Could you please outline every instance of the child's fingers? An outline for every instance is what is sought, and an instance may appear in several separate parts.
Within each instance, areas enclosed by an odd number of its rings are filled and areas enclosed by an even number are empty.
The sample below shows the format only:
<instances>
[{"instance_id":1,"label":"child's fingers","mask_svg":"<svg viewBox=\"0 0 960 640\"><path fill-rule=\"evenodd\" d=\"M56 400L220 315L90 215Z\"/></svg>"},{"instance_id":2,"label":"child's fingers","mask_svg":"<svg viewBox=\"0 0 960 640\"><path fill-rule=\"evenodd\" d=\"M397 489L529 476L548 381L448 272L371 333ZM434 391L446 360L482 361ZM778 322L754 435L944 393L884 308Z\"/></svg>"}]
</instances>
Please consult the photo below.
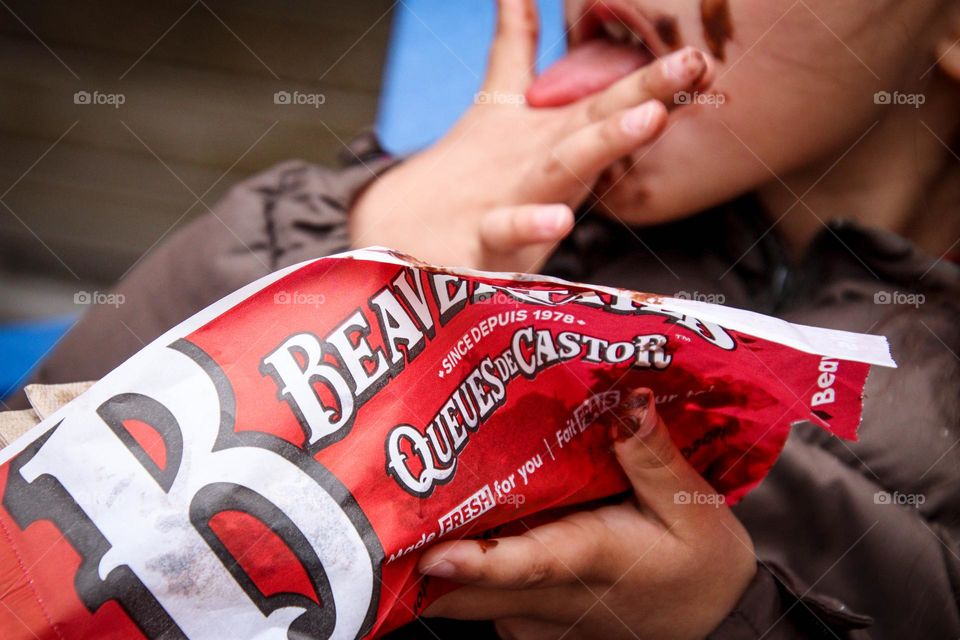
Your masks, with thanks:
<instances>
[{"instance_id":1,"label":"child's fingers","mask_svg":"<svg viewBox=\"0 0 960 640\"><path fill-rule=\"evenodd\" d=\"M686 91L691 92L707 88L712 81L713 67L706 55L691 46L663 57L663 58L621 79L600 93L588 99L585 110L588 118L593 121L600 120L612 114L651 99L659 100L668 105L678 104L674 99L677 92Z\"/></svg>"},{"instance_id":2,"label":"child's fingers","mask_svg":"<svg viewBox=\"0 0 960 640\"><path fill-rule=\"evenodd\" d=\"M535 64L539 25L535 0L498 0L498 18L496 35L492 44L484 87L485 91L496 91L512 94L523 94L532 80Z\"/></svg>"},{"instance_id":3,"label":"child's fingers","mask_svg":"<svg viewBox=\"0 0 960 640\"><path fill-rule=\"evenodd\" d=\"M556 242L566 236L574 225L574 214L568 206L562 204L544 205L535 205L531 204L497 208L485 215L481 221L480 236L485 249L494 253L509 253L533 245Z\"/></svg>"},{"instance_id":4,"label":"child's fingers","mask_svg":"<svg viewBox=\"0 0 960 640\"><path fill-rule=\"evenodd\" d=\"M544 179L548 182L556 183L556 188L563 188L561 183L576 179L585 184L590 184L595 177L615 161L650 143L659 135L667 121L667 109L660 101L651 100L639 106L619 112L599 122L592 123L569 136L553 148L552 153L545 158Z\"/></svg>"},{"instance_id":5,"label":"child's fingers","mask_svg":"<svg viewBox=\"0 0 960 640\"><path fill-rule=\"evenodd\" d=\"M515 590L539 589L574 583L579 584L600 577L603 564L601 557L604 541L585 534L583 530L572 524L563 520L538 527L524 535L501 538L494 541L465 540L440 544L426 552L419 562L419 569L422 573L484 588Z\"/></svg>"}]
</instances>

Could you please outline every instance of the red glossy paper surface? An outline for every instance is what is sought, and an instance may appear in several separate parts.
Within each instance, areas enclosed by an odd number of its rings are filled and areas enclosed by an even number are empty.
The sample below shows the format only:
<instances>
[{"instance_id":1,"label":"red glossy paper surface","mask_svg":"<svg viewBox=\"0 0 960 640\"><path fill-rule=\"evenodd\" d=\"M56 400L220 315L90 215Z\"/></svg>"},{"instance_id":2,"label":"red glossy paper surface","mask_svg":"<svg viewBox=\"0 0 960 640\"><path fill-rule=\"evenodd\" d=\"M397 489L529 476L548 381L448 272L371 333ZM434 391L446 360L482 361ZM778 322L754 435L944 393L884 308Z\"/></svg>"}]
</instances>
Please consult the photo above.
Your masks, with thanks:
<instances>
[{"instance_id":1,"label":"red glossy paper surface","mask_svg":"<svg viewBox=\"0 0 960 640\"><path fill-rule=\"evenodd\" d=\"M660 413L685 457L731 502L740 498L763 478L781 451L793 422L807 419L843 437L855 438L868 364L836 360L833 403L815 408L810 399L821 388L824 358L732 330L733 349L721 348L670 316L651 312L640 297L632 313L617 313L589 304L534 304L501 288L490 300L469 300L441 326L438 303L430 288L431 271L383 263L328 258L299 268L183 338L213 361L234 401L226 421L236 433L267 433L320 464L344 486L366 518L382 551L375 616L365 633L373 636L405 623L449 586L422 582L414 568L423 547L446 537L470 536L544 510L584 502L623 491L628 486L612 455L604 407L621 393L640 386L654 389ZM42 492L30 494L36 505L27 510L8 486L8 478L34 449L30 448L0 468L0 601L0 629L4 638L136 637L142 633L144 611L114 598L86 605L78 594L77 575L83 558L73 542L87 524L79 512L73 532L62 510L55 517ZM291 336L307 332L323 340L358 309L369 321L369 335L351 334L355 344L364 338L374 353L389 350L369 299L402 276L422 283L434 326L414 359L400 347L403 365L359 406L352 424L334 438L314 444L263 361ZM642 335L664 335L669 365L661 368L588 361L581 356L546 365L531 378L519 375L503 382L505 398L483 423L468 432L450 479L433 485L428 496L414 495L389 473L389 433L402 423L424 431L470 371L484 359L510 351L517 332L528 327L555 335L566 332L627 343ZM325 599L314 587L308 570L274 531L276 524L229 508L209 519L210 528L265 600L293 593L323 608ZM130 434L160 470L176 462L148 426L135 419L128 423ZM477 340L454 368L443 365L454 343L493 317L505 322ZM556 303L579 289L551 284L497 280L487 284L541 291L557 290ZM482 515L445 534L445 527L489 507ZM323 403L332 404L331 390L318 383L314 389ZM344 367L331 349L324 358L333 366ZM421 469L410 454L406 460L413 474ZM479 279L462 279L472 292ZM16 491L25 493L29 487L18 480ZM525 479L518 469L532 469ZM449 515L460 504L460 516Z\"/></svg>"}]
</instances>

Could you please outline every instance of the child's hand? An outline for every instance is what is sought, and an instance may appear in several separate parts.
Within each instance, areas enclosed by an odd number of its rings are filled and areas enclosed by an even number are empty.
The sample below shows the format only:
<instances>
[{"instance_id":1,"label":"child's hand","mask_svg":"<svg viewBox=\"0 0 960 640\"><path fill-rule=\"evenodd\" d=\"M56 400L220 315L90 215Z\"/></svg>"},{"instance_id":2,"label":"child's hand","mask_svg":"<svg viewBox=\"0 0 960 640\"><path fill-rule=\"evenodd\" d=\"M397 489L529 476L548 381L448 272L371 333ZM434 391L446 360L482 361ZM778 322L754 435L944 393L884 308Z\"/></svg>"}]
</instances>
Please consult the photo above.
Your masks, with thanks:
<instances>
[{"instance_id":1,"label":"child's hand","mask_svg":"<svg viewBox=\"0 0 960 640\"><path fill-rule=\"evenodd\" d=\"M633 395L628 405L634 407L614 425L617 456L633 487L635 497L619 505L580 512L516 536L481 544L474 540L441 543L426 552L419 563L420 571L470 585L441 597L428 608L425 615L464 619L495 619L500 636L518 639L556 637L585 638L700 638L712 631L732 610L755 574L756 562L749 534L706 482L681 456L656 412L651 391L643 389Z\"/></svg>"},{"instance_id":2,"label":"child's hand","mask_svg":"<svg viewBox=\"0 0 960 640\"><path fill-rule=\"evenodd\" d=\"M476 103L442 140L382 176L359 198L351 213L350 232L353 246L386 245L438 264L498 270L535 271L541 267L555 246L573 227L573 211L587 199L600 174L616 161L653 142L665 128L667 109L661 101L670 101L677 91L706 88L710 81L710 62L700 51L688 47L632 73L601 92L564 107L535 109L522 104L522 98L533 77L538 27L534 0L500 0L497 36L493 44L487 79Z\"/></svg>"}]
</instances>

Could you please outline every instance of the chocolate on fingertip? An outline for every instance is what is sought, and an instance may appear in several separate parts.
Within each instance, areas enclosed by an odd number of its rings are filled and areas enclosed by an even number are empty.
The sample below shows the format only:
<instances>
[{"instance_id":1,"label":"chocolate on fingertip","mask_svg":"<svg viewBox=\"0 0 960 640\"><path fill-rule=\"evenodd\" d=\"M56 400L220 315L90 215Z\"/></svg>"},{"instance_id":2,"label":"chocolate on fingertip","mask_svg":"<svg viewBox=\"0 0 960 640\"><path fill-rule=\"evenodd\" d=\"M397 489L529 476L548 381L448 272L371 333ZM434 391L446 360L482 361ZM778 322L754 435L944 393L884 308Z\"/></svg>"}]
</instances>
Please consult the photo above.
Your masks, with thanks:
<instances>
[{"instance_id":1,"label":"chocolate on fingertip","mask_svg":"<svg viewBox=\"0 0 960 640\"><path fill-rule=\"evenodd\" d=\"M614 423L611 427L611 438L616 442L622 442L633 437L643 438L649 435L655 428L658 420L655 400L652 390L645 388L633 389L616 410L614 416Z\"/></svg>"},{"instance_id":2,"label":"chocolate on fingertip","mask_svg":"<svg viewBox=\"0 0 960 640\"><path fill-rule=\"evenodd\" d=\"M690 86L705 74L708 67L706 56L700 51L692 47L687 47L661 59L661 69L666 78L673 84L680 86Z\"/></svg>"}]
</instances>

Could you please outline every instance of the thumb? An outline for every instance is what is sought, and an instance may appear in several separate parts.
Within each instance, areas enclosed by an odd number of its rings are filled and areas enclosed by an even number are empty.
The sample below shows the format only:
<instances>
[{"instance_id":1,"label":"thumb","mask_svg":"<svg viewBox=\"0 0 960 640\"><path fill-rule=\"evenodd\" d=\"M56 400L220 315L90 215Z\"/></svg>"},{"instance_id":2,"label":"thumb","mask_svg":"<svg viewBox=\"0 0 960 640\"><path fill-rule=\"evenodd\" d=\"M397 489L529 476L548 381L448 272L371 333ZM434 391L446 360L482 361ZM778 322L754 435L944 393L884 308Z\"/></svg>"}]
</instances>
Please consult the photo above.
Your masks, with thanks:
<instances>
[{"instance_id":1,"label":"thumb","mask_svg":"<svg viewBox=\"0 0 960 640\"><path fill-rule=\"evenodd\" d=\"M654 395L650 389L640 388L631 392L615 414L611 432L616 456L630 482L638 500L654 512L668 526L692 521L707 516L716 517L718 506L723 506L723 499L684 458L672 440L666 426L657 411Z\"/></svg>"}]
</instances>

